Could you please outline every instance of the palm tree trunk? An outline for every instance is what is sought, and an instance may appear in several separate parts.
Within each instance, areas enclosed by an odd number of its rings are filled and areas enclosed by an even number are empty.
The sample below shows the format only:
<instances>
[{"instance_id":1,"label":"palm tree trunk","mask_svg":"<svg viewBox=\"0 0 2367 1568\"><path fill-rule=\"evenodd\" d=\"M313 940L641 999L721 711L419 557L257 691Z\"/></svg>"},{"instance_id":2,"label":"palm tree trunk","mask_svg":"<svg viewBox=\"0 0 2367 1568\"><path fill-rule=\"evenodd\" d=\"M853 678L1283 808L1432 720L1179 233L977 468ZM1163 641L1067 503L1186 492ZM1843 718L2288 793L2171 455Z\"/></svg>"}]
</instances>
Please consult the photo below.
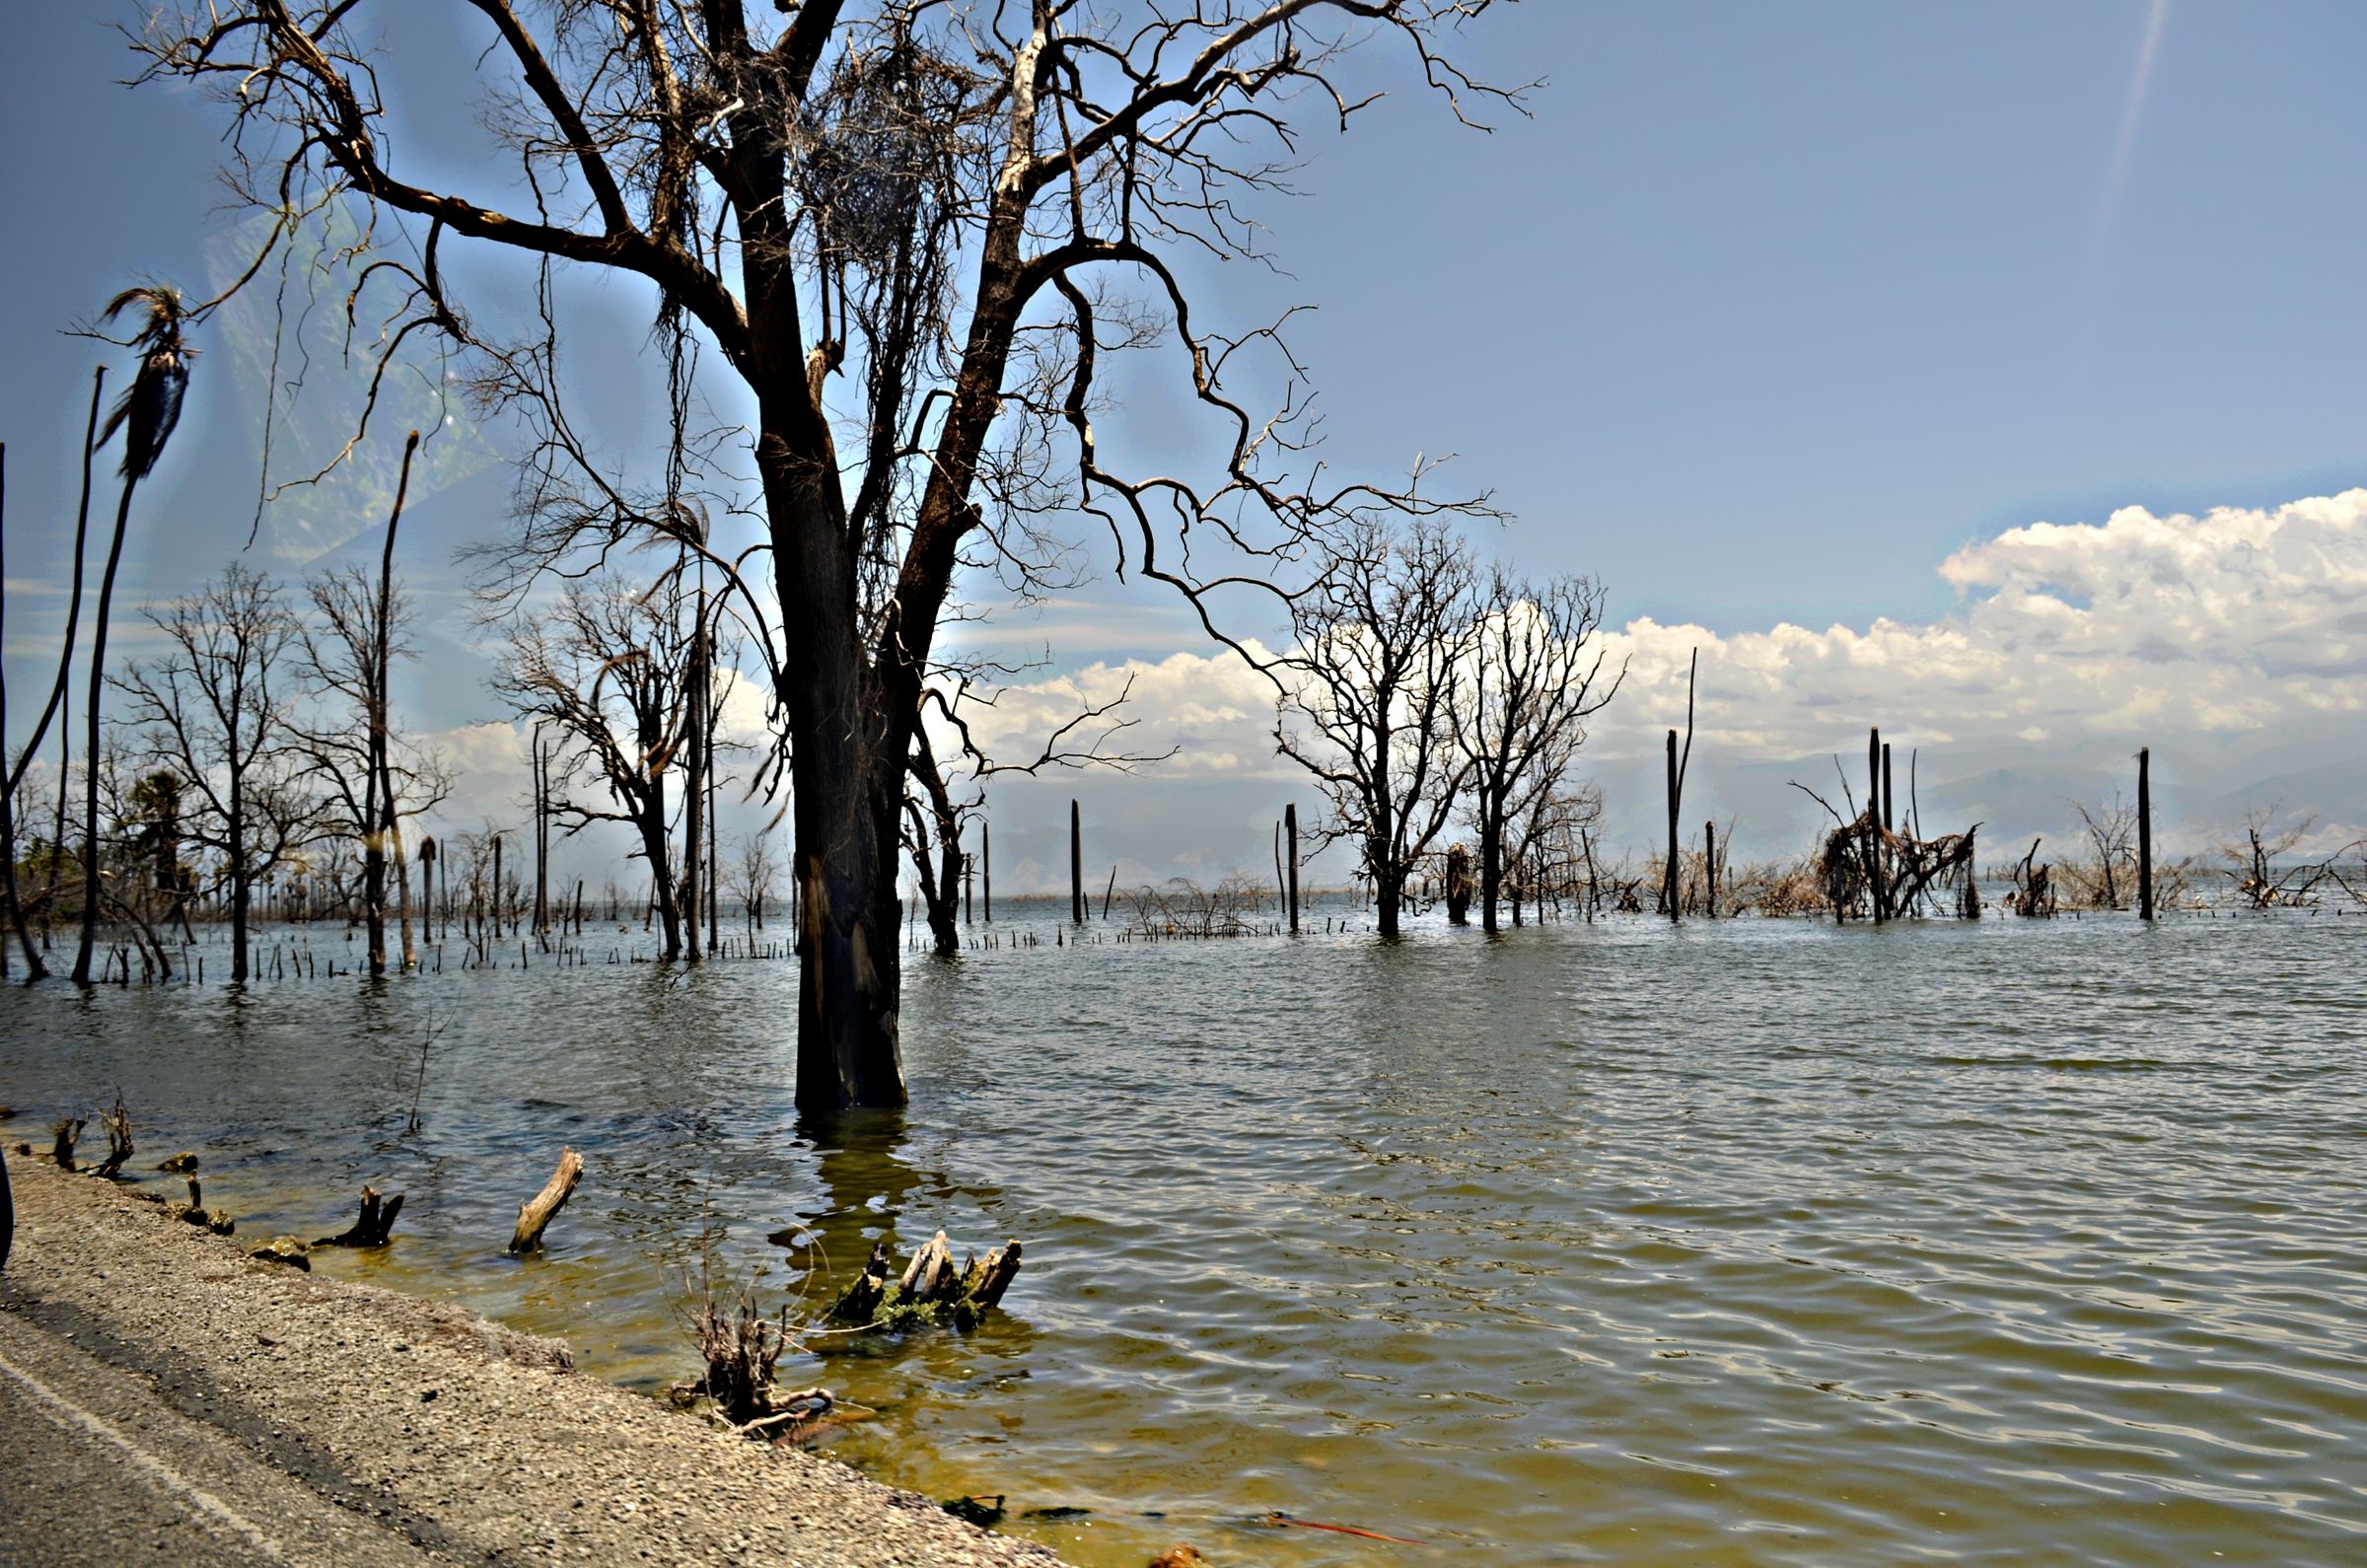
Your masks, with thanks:
<instances>
[{"instance_id":1,"label":"palm tree trunk","mask_svg":"<svg viewBox=\"0 0 2367 1568\"><path fill-rule=\"evenodd\" d=\"M79 945L71 979L78 985L90 984L100 900L99 848L96 833L98 811L98 773L105 654L111 599L127 526L128 512L139 478L127 475L123 482L109 551L102 579L100 597L95 609L86 719L83 899Z\"/></svg>"}]
</instances>

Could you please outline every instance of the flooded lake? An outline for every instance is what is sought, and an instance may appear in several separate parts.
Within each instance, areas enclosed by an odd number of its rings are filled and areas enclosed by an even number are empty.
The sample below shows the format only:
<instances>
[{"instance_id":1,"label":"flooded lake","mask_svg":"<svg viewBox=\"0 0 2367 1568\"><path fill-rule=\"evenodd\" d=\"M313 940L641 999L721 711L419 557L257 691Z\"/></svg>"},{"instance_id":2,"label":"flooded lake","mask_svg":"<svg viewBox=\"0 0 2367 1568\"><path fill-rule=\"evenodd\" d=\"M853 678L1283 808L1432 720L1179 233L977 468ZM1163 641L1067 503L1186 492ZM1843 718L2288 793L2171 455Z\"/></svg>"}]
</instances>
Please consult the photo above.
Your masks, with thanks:
<instances>
[{"instance_id":1,"label":"flooded lake","mask_svg":"<svg viewBox=\"0 0 2367 1568\"><path fill-rule=\"evenodd\" d=\"M653 1391L697 1372L681 1312L701 1269L777 1305L800 1273L769 1232L810 1225L842 1276L886 1234L907 1247L942 1226L963 1248L1023 1237L1027 1269L990 1324L785 1367L876 1412L834 1435L841 1458L930 1495L1004 1494L1009 1525L1088 1564L1129 1565L1186 1539L1219 1564L1646 1560L1825 1563L1914 1559L2355 1562L2367 1557L2367 1067L2366 919L2301 915L1847 927L1797 920L1536 926L1494 942L1424 919L1401 945L1351 935L1053 947L1062 902L999 921L1044 943L908 962L903 1022L911 1109L818 1144L793 1117L795 968L767 961L447 971L383 984L325 974L359 956L338 930L314 930L321 979L77 993L62 983L0 992L0 1101L18 1106L11 1142L124 1094L141 1134L135 1170L189 1147L244 1237L343 1230L362 1182L409 1195L390 1250L318 1255L322 1270L435 1294L574 1343L586 1369ZM515 1211L566 1143L586 1155L586 1178L538 1259L502 1255ZM1263 1522L1273 1512L1423 1542L1399 1545Z\"/></svg>"}]
</instances>

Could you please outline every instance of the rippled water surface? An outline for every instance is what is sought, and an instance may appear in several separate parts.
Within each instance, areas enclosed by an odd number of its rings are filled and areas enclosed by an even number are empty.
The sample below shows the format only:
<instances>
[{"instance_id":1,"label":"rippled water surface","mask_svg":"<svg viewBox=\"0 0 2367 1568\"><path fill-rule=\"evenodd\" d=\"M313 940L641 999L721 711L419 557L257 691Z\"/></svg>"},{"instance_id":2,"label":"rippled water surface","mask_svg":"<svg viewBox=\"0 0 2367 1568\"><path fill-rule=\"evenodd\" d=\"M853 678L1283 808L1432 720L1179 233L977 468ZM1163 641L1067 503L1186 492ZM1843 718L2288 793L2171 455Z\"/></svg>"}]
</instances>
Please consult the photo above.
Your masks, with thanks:
<instances>
[{"instance_id":1,"label":"rippled water surface","mask_svg":"<svg viewBox=\"0 0 2367 1568\"><path fill-rule=\"evenodd\" d=\"M1361 936L1054 948L1050 910L1020 912L1046 943L908 964L903 1019L911 1111L818 1143L793 1118L794 968L763 961L440 972L381 986L348 978L77 995L60 983L0 994L0 1099L19 1107L11 1138L122 1088L141 1129L140 1167L188 1146L245 1234L342 1230L363 1180L409 1197L385 1255L324 1254L323 1268L428 1292L573 1341L587 1368L651 1390L696 1371L679 1311L702 1263L776 1302L803 1271L766 1234L807 1223L843 1272L884 1233L907 1247L941 1225L967 1247L1024 1237L1029 1262L998 1321L795 1368L877 1412L834 1435L841 1457L932 1495L1005 1493L1015 1529L1088 1563L1129 1564L1187 1539L1218 1563L2032 1560L2367 1561L2367 1013L2359 981L2367 920L2302 917L1849 927L1796 921L1535 927L1497 941L1427 926L1395 947ZM511 1218L566 1142L587 1155L586 1180L538 1260L502 1256ZM1258 1522L1273 1511L1425 1542L1403 1545ZM418 1135L403 1129L430 1029Z\"/></svg>"}]
</instances>

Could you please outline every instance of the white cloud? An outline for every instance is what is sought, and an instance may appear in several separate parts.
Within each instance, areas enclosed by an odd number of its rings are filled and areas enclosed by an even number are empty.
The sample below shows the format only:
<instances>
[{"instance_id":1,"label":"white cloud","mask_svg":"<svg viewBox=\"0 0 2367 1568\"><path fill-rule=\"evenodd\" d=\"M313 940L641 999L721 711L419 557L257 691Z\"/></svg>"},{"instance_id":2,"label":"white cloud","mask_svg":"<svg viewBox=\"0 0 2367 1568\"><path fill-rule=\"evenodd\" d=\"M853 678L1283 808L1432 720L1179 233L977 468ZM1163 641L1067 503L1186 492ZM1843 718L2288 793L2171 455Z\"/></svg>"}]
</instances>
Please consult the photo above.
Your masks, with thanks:
<instances>
[{"instance_id":1,"label":"white cloud","mask_svg":"<svg viewBox=\"0 0 2367 1568\"><path fill-rule=\"evenodd\" d=\"M2367 488L2259 510L2228 508L2163 517L2126 507L2099 525L2036 523L1961 548L1937 567L1960 597L1949 612L1923 624L1888 618L1816 630L1788 622L1729 633L1638 616L1605 638L1613 659L1632 662L1626 687L1595 724L1590 755L1614 788L1614 819L1649 820L1663 730L1684 724L1687 657L1701 650L1695 763L1705 789L1777 840L1791 832L1779 764L1835 751L1860 754L1868 725L1919 749L1925 784L2014 768L2025 774L2025 799L2055 803L2122 777L2138 745L2179 755L2171 780L2189 800L2367 754ZM997 786L998 815L1052 825L1072 793L1086 796L1089 831L1121 856L1124 882L1196 863L1211 845L1217 862L1261 863L1261 832L1286 798L1312 804L1306 776L1273 755L1271 687L1234 656L1221 650L1088 668L1006 688L980 736L1001 755L1134 677L1128 750L1184 749L1173 760L1121 781L1070 777ZM1065 876L1056 828L1047 825L1042 863ZM2294 798L2344 818L2357 815L2344 800ZM2001 808L2017 826L2029 807Z\"/></svg>"},{"instance_id":2,"label":"white cloud","mask_svg":"<svg viewBox=\"0 0 2367 1568\"><path fill-rule=\"evenodd\" d=\"M2046 742L2097 754L2175 739L2204 745L2333 739L2328 724L2354 738L2367 707L2367 488L2262 510L2222 508L2197 516L2122 508L2102 525L2037 523L1959 549L1938 570L1961 594L1956 609L1925 625L1881 618L1863 630L1837 624L1818 633L1792 624L1729 635L1638 618L1613 641L1635 660L1620 725L1681 723L1686 658L1701 647L1701 728L1733 754L1776 759L1829 749L1873 722L1914 727L1920 740L1972 752L2004 741ZM1637 729L1620 742L1639 748L1650 741Z\"/></svg>"}]
</instances>

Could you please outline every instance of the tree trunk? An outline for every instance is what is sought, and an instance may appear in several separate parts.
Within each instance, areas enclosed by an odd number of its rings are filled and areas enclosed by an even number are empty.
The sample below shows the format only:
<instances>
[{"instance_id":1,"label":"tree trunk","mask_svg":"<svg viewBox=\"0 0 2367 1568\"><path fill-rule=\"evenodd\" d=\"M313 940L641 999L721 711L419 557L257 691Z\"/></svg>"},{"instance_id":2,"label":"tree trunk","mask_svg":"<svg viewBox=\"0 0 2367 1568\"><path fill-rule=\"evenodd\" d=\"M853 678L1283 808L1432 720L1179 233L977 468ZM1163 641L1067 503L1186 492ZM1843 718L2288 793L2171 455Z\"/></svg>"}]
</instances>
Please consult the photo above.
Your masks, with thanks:
<instances>
[{"instance_id":1,"label":"tree trunk","mask_svg":"<svg viewBox=\"0 0 2367 1568\"><path fill-rule=\"evenodd\" d=\"M1870 732L1869 754L1869 804L1867 812L1867 856L1873 923L1883 924L1888 914L1888 891L1886 886L1884 858L1885 848L1881 826L1882 748L1878 727Z\"/></svg>"},{"instance_id":2,"label":"tree trunk","mask_svg":"<svg viewBox=\"0 0 2367 1568\"><path fill-rule=\"evenodd\" d=\"M1672 729L1667 734L1666 750L1668 844L1663 881L1663 901L1668 915L1673 921L1680 918L1680 898L1681 894L1679 867L1681 850L1679 821L1682 782L1676 731Z\"/></svg>"},{"instance_id":3,"label":"tree trunk","mask_svg":"<svg viewBox=\"0 0 2367 1568\"><path fill-rule=\"evenodd\" d=\"M251 881L246 850L243 768L240 759L232 758L229 786L229 820L226 825L231 892L232 981L245 983L250 977L249 929L251 895Z\"/></svg>"},{"instance_id":4,"label":"tree trunk","mask_svg":"<svg viewBox=\"0 0 2367 1568\"><path fill-rule=\"evenodd\" d=\"M2141 748L2138 756L2137 803L2137 862L2139 918L2147 923L2155 919L2152 868L2152 821L2149 748Z\"/></svg>"},{"instance_id":5,"label":"tree trunk","mask_svg":"<svg viewBox=\"0 0 2367 1568\"><path fill-rule=\"evenodd\" d=\"M681 918L676 887L668 857L669 850L661 786L654 805L645 809L640 822L644 852L652 867L652 903L660 918L664 961L672 962L681 955Z\"/></svg>"},{"instance_id":6,"label":"tree trunk","mask_svg":"<svg viewBox=\"0 0 2367 1568\"><path fill-rule=\"evenodd\" d=\"M1481 805L1480 839L1480 896L1483 932L1493 936L1499 930L1498 907L1503 889L1503 806L1499 800L1483 798Z\"/></svg>"},{"instance_id":7,"label":"tree trunk","mask_svg":"<svg viewBox=\"0 0 2367 1568\"><path fill-rule=\"evenodd\" d=\"M705 793L701 776L701 734L706 716L703 672L703 600L695 612L685 705L686 718L683 752L686 761L684 858L681 885L686 919L685 956L689 962L700 962L702 909L699 871L703 853Z\"/></svg>"},{"instance_id":8,"label":"tree trunk","mask_svg":"<svg viewBox=\"0 0 2367 1568\"><path fill-rule=\"evenodd\" d=\"M116 519L94 616L86 721L84 850L84 890L79 946L71 979L80 986L90 983L101 892L101 876L97 835L98 780L104 665L111 600L127 527L128 511L139 480L127 474L122 486Z\"/></svg>"},{"instance_id":9,"label":"tree trunk","mask_svg":"<svg viewBox=\"0 0 2367 1568\"><path fill-rule=\"evenodd\" d=\"M1294 936L1300 934L1299 847L1298 820L1295 804L1286 805L1285 818L1287 860L1289 932Z\"/></svg>"}]
</instances>

